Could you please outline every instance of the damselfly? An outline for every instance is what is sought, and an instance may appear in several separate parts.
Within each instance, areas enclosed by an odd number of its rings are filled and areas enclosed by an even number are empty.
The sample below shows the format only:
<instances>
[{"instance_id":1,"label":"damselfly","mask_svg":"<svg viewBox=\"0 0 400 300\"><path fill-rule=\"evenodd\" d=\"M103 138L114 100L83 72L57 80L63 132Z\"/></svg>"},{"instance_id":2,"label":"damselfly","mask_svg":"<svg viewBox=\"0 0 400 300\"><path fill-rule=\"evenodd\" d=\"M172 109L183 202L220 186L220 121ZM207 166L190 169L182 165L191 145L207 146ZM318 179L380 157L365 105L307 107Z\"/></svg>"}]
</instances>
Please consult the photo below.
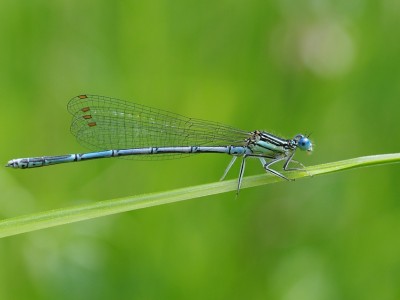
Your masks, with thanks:
<instances>
[{"instance_id":1,"label":"damselfly","mask_svg":"<svg viewBox=\"0 0 400 300\"><path fill-rule=\"evenodd\" d=\"M296 170L288 167L297 148L310 152L312 151L312 144L307 135L299 134L291 139L284 139L264 131L257 130L250 132L213 122L196 119L130 102L102 96L90 95L81 95L71 99L68 105L68 110L73 116L71 127L71 131L80 144L96 152L63 155L13 159L8 162L7 167L24 169L101 158L117 157L147 159L180 157L191 154L200 153L224 153L233 156L221 179L222 181L238 157L242 158L240 167L237 192L241 186L247 157L258 158L265 170L281 178L289 180L286 176L270 167L277 162L284 161L283 170Z\"/></svg>"}]
</instances>

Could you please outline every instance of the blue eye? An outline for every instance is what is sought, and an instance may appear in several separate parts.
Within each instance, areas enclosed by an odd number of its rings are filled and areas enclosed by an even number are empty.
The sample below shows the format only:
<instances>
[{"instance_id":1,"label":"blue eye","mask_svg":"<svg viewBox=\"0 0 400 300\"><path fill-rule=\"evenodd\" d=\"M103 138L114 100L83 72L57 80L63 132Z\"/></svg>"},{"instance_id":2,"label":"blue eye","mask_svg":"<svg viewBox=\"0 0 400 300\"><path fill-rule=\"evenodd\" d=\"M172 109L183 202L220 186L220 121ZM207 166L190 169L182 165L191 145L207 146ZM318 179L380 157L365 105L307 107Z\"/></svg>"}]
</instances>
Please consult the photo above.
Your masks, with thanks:
<instances>
[{"instance_id":1,"label":"blue eye","mask_svg":"<svg viewBox=\"0 0 400 300\"><path fill-rule=\"evenodd\" d=\"M310 140L306 137L301 137L299 141L298 142L298 146L301 150L312 151L312 144Z\"/></svg>"}]
</instances>

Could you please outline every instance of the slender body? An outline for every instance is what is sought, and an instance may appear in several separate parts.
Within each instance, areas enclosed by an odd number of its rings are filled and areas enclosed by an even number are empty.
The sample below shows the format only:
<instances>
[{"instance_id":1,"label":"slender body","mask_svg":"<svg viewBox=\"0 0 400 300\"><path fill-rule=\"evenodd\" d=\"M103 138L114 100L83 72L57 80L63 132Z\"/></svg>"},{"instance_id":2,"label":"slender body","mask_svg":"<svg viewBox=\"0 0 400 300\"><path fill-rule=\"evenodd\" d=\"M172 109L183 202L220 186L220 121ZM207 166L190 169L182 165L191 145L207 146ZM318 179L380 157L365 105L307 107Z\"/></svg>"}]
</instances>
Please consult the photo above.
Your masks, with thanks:
<instances>
[{"instance_id":1,"label":"slender body","mask_svg":"<svg viewBox=\"0 0 400 300\"><path fill-rule=\"evenodd\" d=\"M238 192L241 185L247 157L254 157L259 159L266 171L284 179L289 179L269 166L280 161L284 161L283 170L292 170L288 166L297 148L311 152L312 144L306 135L298 134L292 139L284 139L263 131L248 132L224 125L218 123L185 117L180 115L142 105L102 96L90 95L81 95L71 99L68 105L68 110L73 116L71 131L82 145L94 151L88 153L13 159L8 162L7 167L24 169L101 158L118 157L142 159L172 158L197 153L223 153L234 156L220 180L224 179L227 173L237 158L242 157L238 183Z\"/></svg>"}]
</instances>

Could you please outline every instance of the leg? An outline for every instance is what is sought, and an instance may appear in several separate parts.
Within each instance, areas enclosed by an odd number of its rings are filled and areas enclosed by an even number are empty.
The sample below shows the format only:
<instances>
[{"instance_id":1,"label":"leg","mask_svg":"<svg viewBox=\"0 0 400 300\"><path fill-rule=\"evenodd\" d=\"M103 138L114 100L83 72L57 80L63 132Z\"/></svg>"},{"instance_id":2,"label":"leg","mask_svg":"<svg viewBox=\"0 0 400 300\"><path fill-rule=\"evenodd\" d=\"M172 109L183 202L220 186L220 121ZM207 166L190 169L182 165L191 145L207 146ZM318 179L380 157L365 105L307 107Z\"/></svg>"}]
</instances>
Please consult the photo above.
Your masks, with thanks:
<instances>
[{"instance_id":1,"label":"leg","mask_svg":"<svg viewBox=\"0 0 400 300\"><path fill-rule=\"evenodd\" d=\"M278 158L267 163L263 157L261 157L259 158L263 166L266 171L271 173L274 175L286 180L290 181L294 181L294 179L290 179L273 169L270 168L270 166L285 159L285 158L286 157Z\"/></svg>"},{"instance_id":2,"label":"leg","mask_svg":"<svg viewBox=\"0 0 400 300\"><path fill-rule=\"evenodd\" d=\"M238 195L240 189L242 184L243 174L244 176L245 164L245 160L247 156L245 155L244 154L241 164L239 174L237 190L236 195Z\"/></svg>"},{"instance_id":3,"label":"leg","mask_svg":"<svg viewBox=\"0 0 400 300\"><path fill-rule=\"evenodd\" d=\"M301 163L298 161L292 159L290 162L293 163L297 164L301 166L301 168L289 168L285 169L288 171L295 170L301 170L305 169L305 166Z\"/></svg>"},{"instance_id":4,"label":"leg","mask_svg":"<svg viewBox=\"0 0 400 300\"><path fill-rule=\"evenodd\" d=\"M288 169L288 166L293 157L295 152L291 153L290 155L284 164L283 169L286 171L293 170L295 169Z\"/></svg>"},{"instance_id":5,"label":"leg","mask_svg":"<svg viewBox=\"0 0 400 300\"><path fill-rule=\"evenodd\" d=\"M245 155L244 155L242 160L239 173L238 183L236 195L237 197L241 186L245 168L245 160L247 156ZM220 180L223 181L226 176L228 172L236 160L238 156L234 156L225 170L223 175Z\"/></svg>"},{"instance_id":6,"label":"leg","mask_svg":"<svg viewBox=\"0 0 400 300\"><path fill-rule=\"evenodd\" d=\"M292 159L294 155L294 153L292 153L286 161L283 167L284 170L287 171L294 171L299 170L297 171L302 171L306 172L309 176L312 176L306 169L304 165L301 163L297 161L293 160ZM300 168L288 168L288 166L290 162L294 162L300 165L302 167Z\"/></svg>"},{"instance_id":7,"label":"leg","mask_svg":"<svg viewBox=\"0 0 400 300\"><path fill-rule=\"evenodd\" d=\"M224 173L221 178L220 181L224 180L228 172L236 160L237 158L237 156L233 156L232 160L230 162L224 172Z\"/></svg>"}]
</instances>

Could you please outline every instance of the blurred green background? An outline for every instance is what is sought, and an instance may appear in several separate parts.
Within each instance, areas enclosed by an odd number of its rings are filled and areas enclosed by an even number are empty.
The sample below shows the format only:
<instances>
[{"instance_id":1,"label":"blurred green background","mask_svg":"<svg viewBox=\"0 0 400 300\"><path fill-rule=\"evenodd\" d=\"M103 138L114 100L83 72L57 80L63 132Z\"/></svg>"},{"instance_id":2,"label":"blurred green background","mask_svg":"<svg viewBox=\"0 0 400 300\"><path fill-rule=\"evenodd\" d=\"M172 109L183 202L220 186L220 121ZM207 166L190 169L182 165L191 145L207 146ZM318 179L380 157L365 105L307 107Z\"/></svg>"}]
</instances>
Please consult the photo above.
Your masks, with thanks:
<instances>
[{"instance_id":1,"label":"blurred green background","mask_svg":"<svg viewBox=\"0 0 400 300\"><path fill-rule=\"evenodd\" d=\"M0 90L1 138L0 157L4 164L11 158L81 152L85 151L69 132L70 116L66 110L67 101L78 94L90 93L130 100L193 117L217 121L248 130L263 129L287 137L310 132L316 148L312 156L297 153L296 158L305 164L310 165L366 155L399 152L400 72L400 2L371 0L343 1L267 1L261 0L239 1L93 1L81 0L47 1L41 0L23 1L1 0L0 19ZM289 183L285 182L241 191L238 199L231 193L141 210L6 238L0 240L0 299L372 299L400 299L400 237L399 164L326 175ZM0 217L5 218L113 198L172 189L217 181L230 160L228 156L204 155L179 160L151 161L102 160L30 170L0 169ZM249 161L246 175L263 173L257 161ZM228 177L235 178L239 169L237 165Z\"/></svg>"}]
</instances>

